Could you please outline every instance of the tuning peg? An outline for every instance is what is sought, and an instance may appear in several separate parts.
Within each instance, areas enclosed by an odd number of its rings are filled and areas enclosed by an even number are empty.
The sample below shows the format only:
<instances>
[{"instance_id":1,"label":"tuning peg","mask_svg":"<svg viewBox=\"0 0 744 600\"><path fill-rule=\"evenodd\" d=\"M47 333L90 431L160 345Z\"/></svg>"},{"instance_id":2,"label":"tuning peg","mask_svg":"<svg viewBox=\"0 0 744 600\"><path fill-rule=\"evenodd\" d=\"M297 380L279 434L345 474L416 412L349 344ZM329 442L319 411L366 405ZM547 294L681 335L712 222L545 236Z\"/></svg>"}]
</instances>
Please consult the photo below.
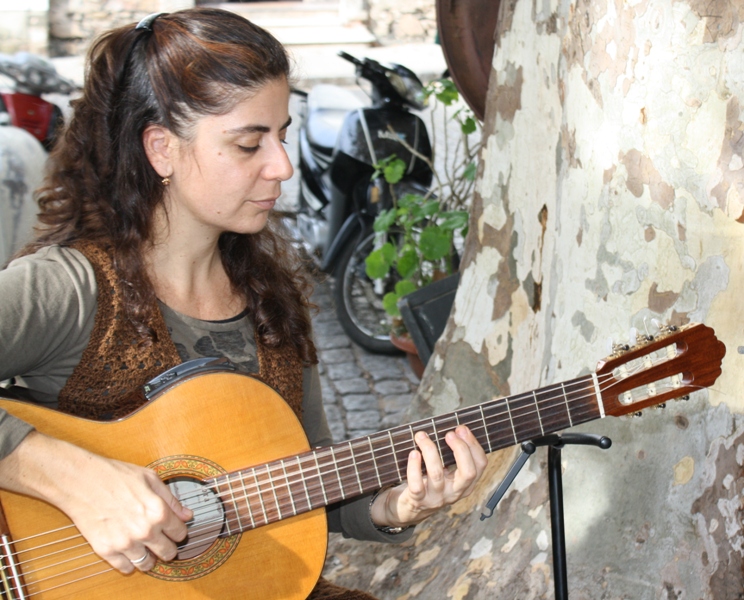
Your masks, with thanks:
<instances>
[{"instance_id":1,"label":"tuning peg","mask_svg":"<svg viewBox=\"0 0 744 600\"><path fill-rule=\"evenodd\" d=\"M642 411L638 411L632 414L634 415L631 416L638 418L642 417Z\"/></svg>"},{"instance_id":2,"label":"tuning peg","mask_svg":"<svg viewBox=\"0 0 744 600\"><path fill-rule=\"evenodd\" d=\"M629 343L631 346L635 346L637 344L638 336L638 332L637 328L633 327L631 327L629 331L629 337L628 335Z\"/></svg>"},{"instance_id":3,"label":"tuning peg","mask_svg":"<svg viewBox=\"0 0 744 600\"><path fill-rule=\"evenodd\" d=\"M666 407L666 403L660 403L653 408L658 409L665 409Z\"/></svg>"},{"instance_id":4,"label":"tuning peg","mask_svg":"<svg viewBox=\"0 0 744 600\"><path fill-rule=\"evenodd\" d=\"M629 350L630 350L630 345L626 344L617 343L613 343L613 348L612 353L615 354L620 354Z\"/></svg>"}]
</instances>

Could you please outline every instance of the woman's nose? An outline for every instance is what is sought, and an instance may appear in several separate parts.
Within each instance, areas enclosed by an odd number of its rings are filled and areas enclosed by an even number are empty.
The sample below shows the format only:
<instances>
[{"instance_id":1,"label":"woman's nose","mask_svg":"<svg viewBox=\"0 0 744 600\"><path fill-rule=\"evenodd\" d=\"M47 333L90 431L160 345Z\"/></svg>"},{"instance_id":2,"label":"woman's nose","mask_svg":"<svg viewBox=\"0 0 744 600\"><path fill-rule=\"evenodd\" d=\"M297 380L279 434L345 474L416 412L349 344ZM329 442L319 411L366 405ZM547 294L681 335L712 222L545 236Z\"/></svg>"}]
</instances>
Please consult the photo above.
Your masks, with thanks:
<instances>
[{"instance_id":1,"label":"woman's nose","mask_svg":"<svg viewBox=\"0 0 744 600\"><path fill-rule=\"evenodd\" d=\"M271 163L267 166L266 175L267 179L283 181L290 179L293 174L294 170L283 143L279 143L277 146L277 150L272 157Z\"/></svg>"}]
</instances>

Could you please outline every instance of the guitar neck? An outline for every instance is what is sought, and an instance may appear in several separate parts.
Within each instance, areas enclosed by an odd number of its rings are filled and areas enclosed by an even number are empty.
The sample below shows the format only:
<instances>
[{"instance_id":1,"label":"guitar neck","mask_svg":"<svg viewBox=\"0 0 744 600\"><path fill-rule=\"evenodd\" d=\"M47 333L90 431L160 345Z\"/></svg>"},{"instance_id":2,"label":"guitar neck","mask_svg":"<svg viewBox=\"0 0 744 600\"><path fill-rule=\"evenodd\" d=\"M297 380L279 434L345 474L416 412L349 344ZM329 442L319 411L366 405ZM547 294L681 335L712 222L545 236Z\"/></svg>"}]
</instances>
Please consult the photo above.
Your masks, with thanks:
<instances>
[{"instance_id":1,"label":"guitar neck","mask_svg":"<svg viewBox=\"0 0 744 600\"><path fill-rule=\"evenodd\" d=\"M217 477L207 482L220 497L226 510L228 527L223 535L231 535L284 519L343 500L355 497L404 480L409 453L417 447L414 440L415 433L425 431L435 443L445 466L455 464L453 454L444 439L445 434L460 424L469 427L486 452L491 452L602 417L601 397L595 376L589 375L529 392L498 399L450 413L304 453Z\"/></svg>"}]
</instances>

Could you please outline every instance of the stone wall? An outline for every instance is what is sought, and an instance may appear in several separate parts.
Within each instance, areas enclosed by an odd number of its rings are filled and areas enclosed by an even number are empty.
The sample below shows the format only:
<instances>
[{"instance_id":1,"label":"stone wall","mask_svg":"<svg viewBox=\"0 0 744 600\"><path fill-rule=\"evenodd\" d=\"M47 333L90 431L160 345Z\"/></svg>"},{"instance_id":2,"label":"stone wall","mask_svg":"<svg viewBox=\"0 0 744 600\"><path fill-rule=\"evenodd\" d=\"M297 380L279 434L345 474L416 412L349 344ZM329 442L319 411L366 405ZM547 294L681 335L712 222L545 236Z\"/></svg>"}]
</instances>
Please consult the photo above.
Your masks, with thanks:
<instances>
[{"instance_id":1,"label":"stone wall","mask_svg":"<svg viewBox=\"0 0 744 600\"><path fill-rule=\"evenodd\" d=\"M0 52L8 53L23 50L50 57L74 56L83 54L96 36L108 29L136 21L152 12L161 11L169 12L206 3L199 0L34 0L19 10L11 6L11 2L0 0ZM383 45L410 42L433 42L436 37L436 16L434 0L338 0L339 13L344 20L364 22ZM316 2L334 4L333 0L304 0L308 3Z\"/></svg>"},{"instance_id":2,"label":"stone wall","mask_svg":"<svg viewBox=\"0 0 744 600\"><path fill-rule=\"evenodd\" d=\"M407 42L434 42L437 33L435 4L434 0L369 0L369 10L368 27L383 45Z\"/></svg>"},{"instance_id":3,"label":"stone wall","mask_svg":"<svg viewBox=\"0 0 744 600\"><path fill-rule=\"evenodd\" d=\"M24 3L20 9L18 5L7 0L0 3L0 53L13 54L18 51L27 51L41 55L47 55L47 39L48 21L47 17L48 5L47 0L34 0Z\"/></svg>"},{"instance_id":4,"label":"stone wall","mask_svg":"<svg viewBox=\"0 0 744 600\"><path fill-rule=\"evenodd\" d=\"M72 56L84 54L91 41L102 32L112 28L134 22L153 12L169 12L194 6L194 0L50 0L49 19L49 56Z\"/></svg>"}]
</instances>

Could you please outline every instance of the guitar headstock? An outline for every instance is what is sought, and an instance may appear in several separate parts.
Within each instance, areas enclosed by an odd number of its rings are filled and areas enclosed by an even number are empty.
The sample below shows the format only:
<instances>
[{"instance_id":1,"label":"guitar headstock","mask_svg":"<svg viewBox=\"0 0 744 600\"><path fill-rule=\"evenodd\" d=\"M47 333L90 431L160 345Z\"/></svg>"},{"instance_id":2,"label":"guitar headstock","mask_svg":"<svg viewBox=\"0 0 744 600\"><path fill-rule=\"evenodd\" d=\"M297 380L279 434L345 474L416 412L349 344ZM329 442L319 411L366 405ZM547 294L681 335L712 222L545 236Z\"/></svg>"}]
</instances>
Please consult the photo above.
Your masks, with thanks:
<instances>
[{"instance_id":1,"label":"guitar headstock","mask_svg":"<svg viewBox=\"0 0 744 600\"><path fill-rule=\"evenodd\" d=\"M624 346L607 358L599 363L597 369L597 378L606 414L617 416L633 413L712 385L721 373L721 363L726 351L724 344L717 339L712 329L704 325L694 323L678 327L663 327L657 335L645 337L633 346Z\"/></svg>"}]
</instances>

